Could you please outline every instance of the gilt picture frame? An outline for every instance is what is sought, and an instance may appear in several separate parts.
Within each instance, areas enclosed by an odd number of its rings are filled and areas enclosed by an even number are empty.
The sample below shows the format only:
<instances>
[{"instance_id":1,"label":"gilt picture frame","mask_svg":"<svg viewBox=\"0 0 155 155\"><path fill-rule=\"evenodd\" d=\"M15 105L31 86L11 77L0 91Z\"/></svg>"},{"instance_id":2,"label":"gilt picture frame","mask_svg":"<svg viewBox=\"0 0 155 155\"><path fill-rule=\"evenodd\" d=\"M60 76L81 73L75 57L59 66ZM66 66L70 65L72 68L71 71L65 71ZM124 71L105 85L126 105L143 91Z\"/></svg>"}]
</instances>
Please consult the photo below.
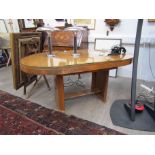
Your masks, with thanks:
<instances>
[{"instance_id":1,"label":"gilt picture frame","mask_svg":"<svg viewBox=\"0 0 155 155\"><path fill-rule=\"evenodd\" d=\"M71 19L71 24L78 26L81 26L86 27L90 30L94 30L95 28L96 20L94 19Z\"/></svg>"},{"instance_id":2,"label":"gilt picture frame","mask_svg":"<svg viewBox=\"0 0 155 155\"><path fill-rule=\"evenodd\" d=\"M12 65L13 79L13 85L16 90L17 90L23 86L26 84L24 83L30 83L36 80L36 76L30 75L32 76L27 75L27 74L22 72L20 68L20 59L23 57L30 55L31 54L38 53L42 50L40 50L41 46L41 33L39 32L26 33L28 32L24 33L11 33L10 36L11 54ZM37 48L34 48L35 47Z\"/></svg>"},{"instance_id":3,"label":"gilt picture frame","mask_svg":"<svg viewBox=\"0 0 155 155\"><path fill-rule=\"evenodd\" d=\"M36 30L37 26L35 23L36 23L36 20L34 19L18 19L18 23L20 31L21 32L34 32Z\"/></svg>"},{"instance_id":4,"label":"gilt picture frame","mask_svg":"<svg viewBox=\"0 0 155 155\"><path fill-rule=\"evenodd\" d=\"M148 19L148 22L155 22L155 19Z\"/></svg>"},{"instance_id":5,"label":"gilt picture frame","mask_svg":"<svg viewBox=\"0 0 155 155\"><path fill-rule=\"evenodd\" d=\"M26 28L35 28L36 27L35 20L33 19L23 19L25 29Z\"/></svg>"},{"instance_id":6,"label":"gilt picture frame","mask_svg":"<svg viewBox=\"0 0 155 155\"><path fill-rule=\"evenodd\" d=\"M122 46L122 39L118 38L95 38L94 50L96 51L109 52L110 52L113 47L116 46ZM109 73L109 76L112 77L116 78L117 76L118 69L117 68L115 69L111 69Z\"/></svg>"}]
</instances>

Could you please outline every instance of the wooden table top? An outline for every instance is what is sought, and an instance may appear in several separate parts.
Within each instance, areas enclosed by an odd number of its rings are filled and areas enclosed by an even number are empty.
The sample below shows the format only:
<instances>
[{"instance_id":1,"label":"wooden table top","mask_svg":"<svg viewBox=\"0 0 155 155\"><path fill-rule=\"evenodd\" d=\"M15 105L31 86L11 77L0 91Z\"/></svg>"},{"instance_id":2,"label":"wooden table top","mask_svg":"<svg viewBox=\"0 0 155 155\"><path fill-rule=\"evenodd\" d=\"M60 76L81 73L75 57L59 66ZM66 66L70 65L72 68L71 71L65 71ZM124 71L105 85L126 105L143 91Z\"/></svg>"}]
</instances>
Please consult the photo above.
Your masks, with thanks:
<instances>
[{"instance_id":1,"label":"wooden table top","mask_svg":"<svg viewBox=\"0 0 155 155\"><path fill-rule=\"evenodd\" d=\"M132 56L130 55L121 55L109 56L108 57L106 53L96 52L90 52L86 49L84 50L78 50L78 53L80 53L80 57L76 58L75 59L72 55L72 50L67 50L66 52L62 51L54 51L55 55L55 57L47 57L47 53L46 52L32 55L22 58L20 62L22 71L33 74L41 74L46 75L44 74L60 75L71 74L75 73L88 72L94 71L102 69L109 69L127 65L131 63L132 61Z\"/></svg>"}]
</instances>

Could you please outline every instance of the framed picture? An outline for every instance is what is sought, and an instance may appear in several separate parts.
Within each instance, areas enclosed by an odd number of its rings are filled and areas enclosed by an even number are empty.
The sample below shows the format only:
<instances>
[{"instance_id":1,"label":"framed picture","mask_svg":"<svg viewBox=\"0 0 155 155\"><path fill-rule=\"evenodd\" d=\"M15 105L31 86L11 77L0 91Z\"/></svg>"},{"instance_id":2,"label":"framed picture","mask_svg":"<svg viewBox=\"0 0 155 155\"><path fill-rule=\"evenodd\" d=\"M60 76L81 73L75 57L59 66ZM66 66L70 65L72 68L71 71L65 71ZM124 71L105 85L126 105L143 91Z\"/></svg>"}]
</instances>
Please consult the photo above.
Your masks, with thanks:
<instances>
[{"instance_id":1,"label":"framed picture","mask_svg":"<svg viewBox=\"0 0 155 155\"><path fill-rule=\"evenodd\" d=\"M35 28L36 27L35 20L33 19L23 19L25 29L26 28Z\"/></svg>"},{"instance_id":2,"label":"framed picture","mask_svg":"<svg viewBox=\"0 0 155 155\"><path fill-rule=\"evenodd\" d=\"M65 25L65 19L56 19L52 22L55 27L61 28L62 26L62 29Z\"/></svg>"},{"instance_id":3,"label":"framed picture","mask_svg":"<svg viewBox=\"0 0 155 155\"><path fill-rule=\"evenodd\" d=\"M21 58L32 54L38 53L42 50L40 50L41 46L41 33L37 32L27 33L27 32L25 33L11 33L10 36L11 51L12 61L13 79L13 83L14 87L16 90L20 88L25 85L25 82L28 85L37 79L36 75L32 75L23 73L20 68L20 60Z\"/></svg>"},{"instance_id":4,"label":"framed picture","mask_svg":"<svg viewBox=\"0 0 155 155\"><path fill-rule=\"evenodd\" d=\"M148 19L148 22L155 22L155 19Z\"/></svg>"},{"instance_id":5,"label":"framed picture","mask_svg":"<svg viewBox=\"0 0 155 155\"><path fill-rule=\"evenodd\" d=\"M35 31L37 27L36 22L38 20L32 19L18 19L18 23L20 31L21 32L34 32Z\"/></svg>"},{"instance_id":6,"label":"framed picture","mask_svg":"<svg viewBox=\"0 0 155 155\"><path fill-rule=\"evenodd\" d=\"M111 50L113 46L121 46L122 44L122 39L117 39L113 38L115 39L111 38L95 38L95 46L94 47L95 51L111 51Z\"/></svg>"},{"instance_id":7,"label":"framed picture","mask_svg":"<svg viewBox=\"0 0 155 155\"><path fill-rule=\"evenodd\" d=\"M86 26L88 29L93 30L95 29L95 24L96 20L94 19L71 19L71 24L78 26Z\"/></svg>"},{"instance_id":8,"label":"framed picture","mask_svg":"<svg viewBox=\"0 0 155 155\"><path fill-rule=\"evenodd\" d=\"M122 46L122 39L108 38L96 38L95 41L94 50L97 51L110 52L112 48L112 47L117 46ZM114 77L116 78L117 76L117 69L112 69L111 71L110 69L109 76Z\"/></svg>"},{"instance_id":9,"label":"framed picture","mask_svg":"<svg viewBox=\"0 0 155 155\"><path fill-rule=\"evenodd\" d=\"M54 19L58 22L64 22L66 20L64 19Z\"/></svg>"}]
</instances>

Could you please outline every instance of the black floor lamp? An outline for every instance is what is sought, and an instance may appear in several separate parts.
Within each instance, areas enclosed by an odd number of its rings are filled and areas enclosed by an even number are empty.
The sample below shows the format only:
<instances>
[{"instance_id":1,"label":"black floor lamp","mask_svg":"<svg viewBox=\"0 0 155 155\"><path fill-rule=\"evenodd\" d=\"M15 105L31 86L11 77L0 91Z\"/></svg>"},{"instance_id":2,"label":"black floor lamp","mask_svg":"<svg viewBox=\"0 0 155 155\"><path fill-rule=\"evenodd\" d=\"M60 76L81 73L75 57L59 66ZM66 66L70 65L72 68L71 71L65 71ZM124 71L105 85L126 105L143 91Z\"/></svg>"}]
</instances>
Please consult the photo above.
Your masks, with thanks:
<instances>
[{"instance_id":1,"label":"black floor lamp","mask_svg":"<svg viewBox=\"0 0 155 155\"><path fill-rule=\"evenodd\" d=\"M131 99L129 100L118 100L113 103L111 107L110 112L111 119L114 125L123 127L137 130L150 131L155 131L155 123L154 119L150 116L150 113L145 110L141 113L135 113L136 93L137 75L138 61L140 44L142 28L143 24L143 19L138 19L137 30L135 42L134 51L133 65L132 74L131 93ZM130 108L127 109L125 105L130 102L131 102L131 104ZM155 112L154 113L155 115Z\"/></svg>"}]
</instances>

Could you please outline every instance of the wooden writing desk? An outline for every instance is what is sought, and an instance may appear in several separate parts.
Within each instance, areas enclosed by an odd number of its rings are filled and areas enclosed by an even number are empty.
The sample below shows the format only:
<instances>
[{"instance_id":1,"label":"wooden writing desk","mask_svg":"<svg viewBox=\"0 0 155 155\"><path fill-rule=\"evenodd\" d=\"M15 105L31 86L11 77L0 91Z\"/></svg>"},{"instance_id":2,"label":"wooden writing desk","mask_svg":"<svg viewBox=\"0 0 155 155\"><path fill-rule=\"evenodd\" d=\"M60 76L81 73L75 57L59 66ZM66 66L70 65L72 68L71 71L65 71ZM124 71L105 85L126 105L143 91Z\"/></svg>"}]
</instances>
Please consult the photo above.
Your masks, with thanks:
<instances>
[{"instance_id":1,"label":"wooden writing desk","mask_svg":"<svg viewBox=\"0 0 155 155\"><path fill-rule=\"evenodd\" d=\"M22 58L20 62L21 68L22 71L30 74L49 75L54 75L56 76L55 80L56 92L56 100L60 111L61 110L65 110L64 100L67 99L90 94L98 94L103 102L107 101L106 100L108 84L109 72L110 69L112 69L130 64L132 61L132 56L127 55L109 56L101 56L100 57L99 52L90 52L89 53L87 49L85 50L79 50L80 56L79 58L73 58L72 54L72 50L68 50L67 52L61 51L54 51L54 52L56 56L53 58L48 58L46 53L35 54L33 55ZM64 87L63 76L68 75L81 73L85 73L88 72L92 72L92 80L91 89L75 93L75 92L67 94L64 93Z\"/></svg>"}]
</instances>

